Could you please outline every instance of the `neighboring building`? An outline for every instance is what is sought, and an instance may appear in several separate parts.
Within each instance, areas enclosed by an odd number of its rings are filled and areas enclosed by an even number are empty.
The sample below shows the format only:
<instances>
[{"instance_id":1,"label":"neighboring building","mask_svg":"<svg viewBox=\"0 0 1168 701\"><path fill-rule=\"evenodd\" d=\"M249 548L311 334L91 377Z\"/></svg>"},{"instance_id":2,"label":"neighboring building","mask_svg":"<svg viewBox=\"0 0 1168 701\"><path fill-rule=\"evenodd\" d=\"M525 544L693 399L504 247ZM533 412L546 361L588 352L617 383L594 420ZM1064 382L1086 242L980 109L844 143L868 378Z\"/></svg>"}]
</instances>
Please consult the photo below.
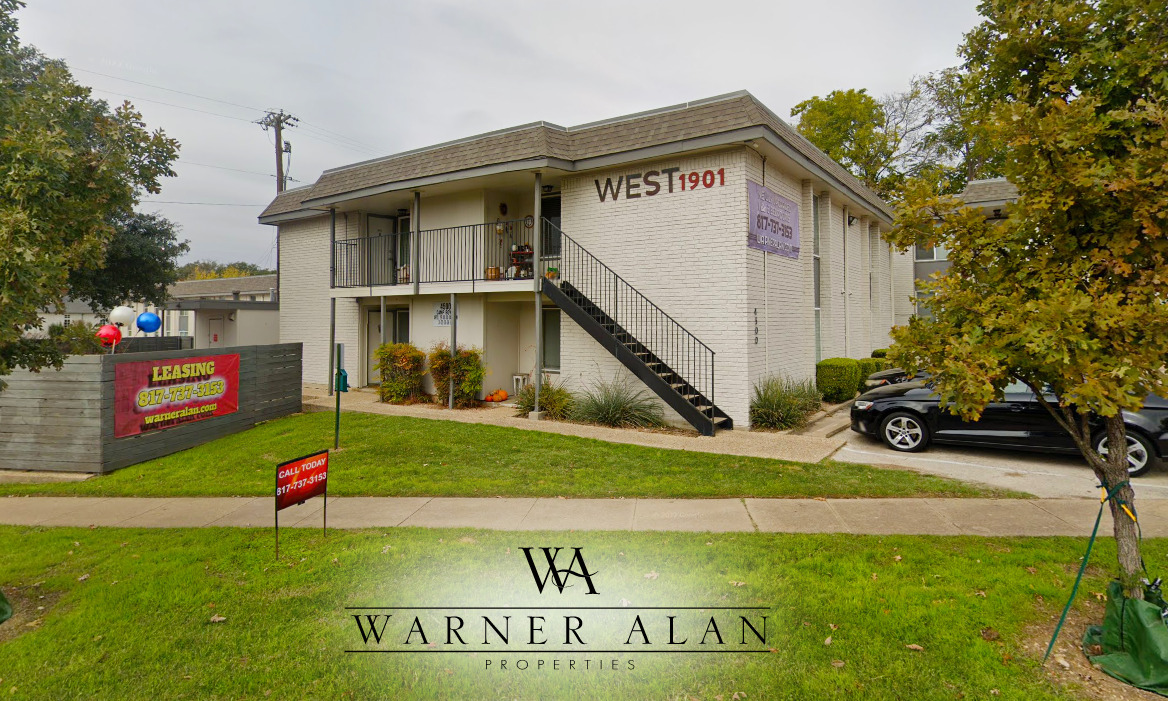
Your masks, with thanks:
<instances>
[{"instance_id":1,"label":"neighboring building","mask_svg":"<svg viewBox=\"0 0 1168 701\"><path fill-rule=\"evenodd\" d=\"M169 299L162 314L163 321L162 334L168 336L193 337L194 348L214 348L230 346L275 344L279 342L279 302L277 294L278 278L275 274L241 277L183 281L171 285L168 289Z\"/></svg>"},{"instance_id":2,"label":"neighboring building","mask_svg":"<svg viewBox=\"0 0 1168 701\"><path fill-rule=\"evenodd\" d=\"M981 209L987 219L1001 219L1006 217L1006 207L1018 199L1018 188L1003 177L988 179L969 181L964 191L958 196L967 207L976 207ZM918 245L914 247L914 279L917 283L928 280L933 274L948 269L947 251L944 246L928 247Z\"/></svg>"},{"instance_id":3,"label":"neighboring building","mask_svg":"<svg viewBox=\"0 0 1168 701\"><path fill-rule=\"evenodd\" d=\"M569 128L538 122L325 171L315 184L281 193L261 214L259 222L277 226L281 281L280 341L304 343L304 381L327 384L330 377L330 336L346 345L346 368L353 385L377 382L372 351L383 341L410 341L423 349L451 338L451 299L457 303L457 343L482 348L487 368L485 389L513 388L542 369L576 389L627 370L671 408L670 417L709 432L713 425L747 427L752 385L769 374L813 379L816 360L834 356L862 357L889 343L888 331L911 316L912 260L891 250L880 234L890 228L893 216L888 205L749 94L742 92Z\"/></svg>"},{"instance_id":4,"label":"neighboring building","mask_svg":"<svg viewBox=\"0 0 1168 701\"><path fill-rule=\"evenodd\" d=\"M46 333L50 327L56 325L69 326L75 323L84 323L90 325L104 323L104 315L94 312L88 303L66 297L61 305L51 311L47 311L42 314L42 323L39 329L32 333Z\"/></svg>"}]
</instances>

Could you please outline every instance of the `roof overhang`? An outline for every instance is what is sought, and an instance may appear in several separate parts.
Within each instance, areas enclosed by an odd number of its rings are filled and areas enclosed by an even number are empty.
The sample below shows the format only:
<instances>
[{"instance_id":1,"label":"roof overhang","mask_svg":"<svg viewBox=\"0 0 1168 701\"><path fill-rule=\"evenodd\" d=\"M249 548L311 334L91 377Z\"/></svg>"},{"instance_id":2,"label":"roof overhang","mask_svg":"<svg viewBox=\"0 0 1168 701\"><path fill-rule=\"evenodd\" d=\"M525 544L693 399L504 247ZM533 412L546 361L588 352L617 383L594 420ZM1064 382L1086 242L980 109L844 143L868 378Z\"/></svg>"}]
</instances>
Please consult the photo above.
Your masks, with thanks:
<instances>
[{"instance_id":1,"label":"roof overhang","mask_svg":"<svg viewBox=\"0 0 1168 701\"><path fill-rule=\"evenodd\" d=\"M164 310L213 310L232 311L241 310L264 311L279 311L279 301L255 301L230 299L222 300L195 299L177 300L171 299L164 306Z\"/></svg>"},{"instance_id":2,"label":"roof overhang","mask_svg":"<svg viewBox=\"0 0 1168 701\"><path fill-rule=\"evenodd\" d=\"M398 181L303 201L301 210L259 218L261 224L274 224L319 216L331 207L344 202L387 193L414 190L429 186L504 173L543 170L557 170L567 173L592 170L720 147L763 141L811 176L824 182L870 213L881 222L891 226L893 218L863 194L799 152L790 142L765 125L756 125L719 133L571 161L557 158L544 158L509 161L473 168Z\"/></svg>"}]
</instances>

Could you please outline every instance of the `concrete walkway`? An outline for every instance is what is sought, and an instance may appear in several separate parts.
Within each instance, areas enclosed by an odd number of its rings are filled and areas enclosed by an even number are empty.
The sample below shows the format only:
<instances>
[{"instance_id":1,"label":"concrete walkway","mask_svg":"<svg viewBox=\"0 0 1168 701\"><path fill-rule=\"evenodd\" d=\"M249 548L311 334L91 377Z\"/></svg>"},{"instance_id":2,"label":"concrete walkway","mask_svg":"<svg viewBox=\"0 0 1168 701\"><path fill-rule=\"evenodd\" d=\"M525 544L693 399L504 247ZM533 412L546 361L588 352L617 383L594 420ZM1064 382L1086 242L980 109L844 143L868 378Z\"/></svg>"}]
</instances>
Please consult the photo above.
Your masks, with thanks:
<instances>
[{"instance_id":1,"label":"concrete walkway","mask_svg":"<svg viewBox=\"0 0 1168 701\"><path fill-rule=\"evenodd\" d=\"M844 445L847 436L841 433L828 437L814 433L797 435L791 433L755 432L741 430L723 431L712 437L702 437L691 431L642 431L554 421L535 421L516 417L512 407L487 405L482 408L452 411L432 404L404 406L380 403L375 392L363 389L342 394L342 410L388 415L484 424L591 438L612 442L660 448L779 459L791 461L815 463L829 456ZM304 385L303 401L305 411L332 411L335 407L335 399L326 395L326 388L321 385Z\"/></svg>"},{"instance_id":2,"label":"concrete walkway","mask_svg":"<svg viewBox=\"0 0 1168 701\"><path fill-rule=\"evenodd\" d=\"M1090 534L1099 502L1087 499L998 500L992 499L625 499L340 497L328 499L328 526L343 529L398 527L467 527L500 530L586 530L964 535L999 536L1084 536ZM274 498L140 498L0 497L0 525L126 527L271 527L274 522ZM318 498L280 512L280 524L286 527L321 527L324 501ZM1168 537L1168 500L1139 503L1144 536ZM1105 514L1100 533L1111 534L1111 517Z\"/></svg>"}]
</instances>

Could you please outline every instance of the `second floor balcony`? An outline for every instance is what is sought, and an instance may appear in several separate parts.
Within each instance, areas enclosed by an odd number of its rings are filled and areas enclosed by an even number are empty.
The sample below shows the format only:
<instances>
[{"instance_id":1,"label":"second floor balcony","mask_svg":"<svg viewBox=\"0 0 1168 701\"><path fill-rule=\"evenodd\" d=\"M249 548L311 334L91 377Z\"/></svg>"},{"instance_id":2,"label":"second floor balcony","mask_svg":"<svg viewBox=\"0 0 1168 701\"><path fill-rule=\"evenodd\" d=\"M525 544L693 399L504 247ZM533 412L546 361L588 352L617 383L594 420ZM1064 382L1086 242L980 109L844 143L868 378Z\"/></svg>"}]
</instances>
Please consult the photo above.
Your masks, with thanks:
<instances>
[{"instance_id":1,"label":"second floor balcony","mask_svg":"<svg viewBox=\"0 0 1168 701\"><path fill-rule=\"evenodd\" d=\"M556 267L560 246L558 230L545 220L540 228L543 236L539 259L535 260L536 227L533 217L395 234L336 240L333 244L332 287L339 288L409 285L416 281L420 284L530 280Z\"/></svg>"}]
</instances>

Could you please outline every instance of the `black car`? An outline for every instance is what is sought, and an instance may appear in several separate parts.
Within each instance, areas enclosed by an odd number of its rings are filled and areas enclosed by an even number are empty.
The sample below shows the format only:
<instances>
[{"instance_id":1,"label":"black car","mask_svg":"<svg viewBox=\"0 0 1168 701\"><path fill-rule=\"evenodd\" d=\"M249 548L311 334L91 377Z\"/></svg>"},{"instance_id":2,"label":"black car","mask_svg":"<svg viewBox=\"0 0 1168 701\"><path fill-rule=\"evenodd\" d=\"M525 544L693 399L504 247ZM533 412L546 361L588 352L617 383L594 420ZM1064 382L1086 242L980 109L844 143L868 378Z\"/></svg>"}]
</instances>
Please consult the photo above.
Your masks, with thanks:
<instances>
[{"instance_id":1,"label":"black car","mask_svg":"<svg viewBox=\"0 0 1168 701\"><path fill-rule=\"evenodd\" d=\"M898 368L892 368L876 372L868 376L865 382L866 391L878 387L916 380L928 379L928 374L922 371L911 376L904 369Z\"/></svg>"},{"instance_id":2,"label":"black car","mask_svg":"<svg viewBox=\"0 0 1168 701\"><path fill-rule=\"evenodd\" d=\"M923 451L931 442L1074 454L1080 453L1070 437L1039 402L1032 391L1022 383L1014 383L1007 387L1001 400L988 404L978 421L967 421L956 415L941 411L939 398L924 380L882 386L868 391L855 400L851 409L851 429L878 438L894 450L908 452ZM1133 476L1146 473L1168 454L1168 400L1151 395L1140 412L1124 412L1127 431L1129 471ZM1102 420L1092 420L1094 446L1101 454L1106 454L1107 440ZM1054 404L1053 394L1045 399Z\"/></svg>"}]
</instances>

